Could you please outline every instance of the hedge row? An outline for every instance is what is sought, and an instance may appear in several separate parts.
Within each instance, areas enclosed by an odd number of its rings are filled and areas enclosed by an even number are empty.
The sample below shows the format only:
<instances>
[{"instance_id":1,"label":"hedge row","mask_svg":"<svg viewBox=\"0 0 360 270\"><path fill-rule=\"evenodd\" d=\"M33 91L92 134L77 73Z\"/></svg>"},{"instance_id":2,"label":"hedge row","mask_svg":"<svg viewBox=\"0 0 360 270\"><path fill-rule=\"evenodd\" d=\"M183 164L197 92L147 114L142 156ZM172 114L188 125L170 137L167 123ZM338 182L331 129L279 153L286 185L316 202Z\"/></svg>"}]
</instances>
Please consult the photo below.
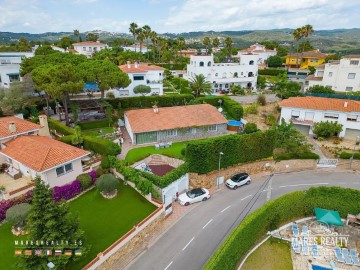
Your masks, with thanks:
<instances>
[{"instance_id":1,"label":"hedge row","mask_svg":"<svg viewBox=\"0 0 360 270\"><path fill-rule=\"evenodd\" d=\"M141 96L121 98L108 99L107 102L115 108L121 109L134 108L149 108L156 104L160 107L170 107L175 106L186 105L189 101L194 99L194 96L190 94L177 94L175 95L151 96Z\"/></svg>"},{"instance_id":2,"label":"hedge row","mask_svg":"<svg viewBox=\"0 0 360 270\"><path fill-rule=\"evenodd\" d=\"M75 130L65 125L60 122L49 117L48 118L47 117L48 121L49 128L55 130L59 133L63 134L64 135L71 135L75 134Z\"/></svg>"},{"instance_id":3,"label":"hedge row","mask_svg":"<svg viewBox=\"0 0 360 270\"><path fill-rule=\"evenodd\" d=\"M199 173L207 173L218 169L219 153L222 152L225 154L221 157L221 168L226 168L236 164L249 162L258 160L272 156L275 139L275 133L271 130L264 132L259 131L254 133L241 135L239 134L234 134L213 138L188 142L187 146L185 159L189 166L189 171Z\"/></svg>"},{"instance_id":4,"label":"hedge row","mask_svg":"<svg viewBox=\"0 0 360 270\"><path fill-rule=\"evenodd\" d=\"M274 160L277 161L285 160L296 159L314 159L316 160L320 158L318 154L311 152L307 152L309 153L290 153L278 155L274 156Z\"/></svg>"},{"instance_id":5,"label":"hedge row","mask_svg":"<svg viewBox=\"0 0 360 270\"><path fill-rule=\"evenodd\" d=\"M286 70L280 69L272 69L269 68L265 69L259 69L258 72L259 75L265 75L276 76L286 74Z\"/></svg>"},{"instance_id":6,"label":"hedge row","mask_svg":"<svg viewBox=\"0 0 360 270\"><path fill-rule=\"evenodd\" d=\"M78 124L82 130L86 130L93 129L109 127L109 121L108 119L105 119L101 120L95 121L80 123Z\"/></svg>"},{"instance_id":7,"label":"hedge row","mask_svg":"<svg viewBox=\"0 0 360 270\"><path fill-rule=\"evenodd\" d=\"M360 191L356 190L337 187L320 187L318 188L311 188L306 191L298 191L287 194L275 200L269 202L246 217L234 231L229 235L225 241L213 255L204 267L205 270L209 270L236 269L239 262L255 243L266 234L267 231L276 229L281 225L295 219L313 215L313 209L317 207L337 210L344 219L348 213L360 213Z\"/></svg>"},{"instance_id":8,"label":"hedge row","mask_svg":"<svg viewBox=\"0 0 360 270\"><path fill-rule=\"evenodd\" d=\"M214 96L212 96L208 97L201 97L196 99L216 107L220 105L218 100L222 100L222 105L229 115L234 119L239 120L243 117L243 113L244 113L242 105L239 103L226 96L220 96L222 97Z\"/></svg>"},{"instance_id":9,"label":"hedge row","mask_svg":"<svg viewBox=\"0 0 360 270\"><path fill-rule=\"evenodd\" d=\"M347 152L342 152L339 157L342 159L351 159L353 156L353 160L354 159L360 160L360 153L353 153L355 154Z\"/></svg>"},{"instance_id":10,"label":"hedge row","mask_svg":"<svg viewBox=\"0 0 360 270\"><path fill-rule=\"evenodd\" d=\"M121 153L121 147L117 144L109 140L104 138L96 137L84 136L84 149L93 151L94 152L103 155L113 155L115 156Z\"/></svg>"}]
</instances>

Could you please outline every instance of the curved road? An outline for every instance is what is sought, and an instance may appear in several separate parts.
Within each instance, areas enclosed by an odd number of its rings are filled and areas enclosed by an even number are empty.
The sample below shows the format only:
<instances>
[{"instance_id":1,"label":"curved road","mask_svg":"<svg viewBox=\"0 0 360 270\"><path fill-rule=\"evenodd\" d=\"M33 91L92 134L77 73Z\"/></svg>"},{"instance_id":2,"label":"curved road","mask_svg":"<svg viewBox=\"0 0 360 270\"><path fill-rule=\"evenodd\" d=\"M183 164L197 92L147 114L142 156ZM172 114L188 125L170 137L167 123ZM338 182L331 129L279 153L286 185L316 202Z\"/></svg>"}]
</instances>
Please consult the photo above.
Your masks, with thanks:
<instances>
[{"instance_id":1,"label":"curved road","mask_svg":"<svg viewBox=\"0 0 360 270\"><path fill-rule=\"evenodd\" d=\"M254 181L250 185L241 187L236 190L225 189L214 194L210 200L192 205L188 213L184 216L173 226L161 236L158 240L130 264L126 269L137 270L179 270L190 269L194 270L201 269L210 257L226 237L243 219L247 212L251 212L263 205L268 200L273 199L295 190L305 190L312 186L337 186L360 189L360 175L353 173L331 171L307 171L307 172L280 174Z\"/></svg>"}]
</instances>

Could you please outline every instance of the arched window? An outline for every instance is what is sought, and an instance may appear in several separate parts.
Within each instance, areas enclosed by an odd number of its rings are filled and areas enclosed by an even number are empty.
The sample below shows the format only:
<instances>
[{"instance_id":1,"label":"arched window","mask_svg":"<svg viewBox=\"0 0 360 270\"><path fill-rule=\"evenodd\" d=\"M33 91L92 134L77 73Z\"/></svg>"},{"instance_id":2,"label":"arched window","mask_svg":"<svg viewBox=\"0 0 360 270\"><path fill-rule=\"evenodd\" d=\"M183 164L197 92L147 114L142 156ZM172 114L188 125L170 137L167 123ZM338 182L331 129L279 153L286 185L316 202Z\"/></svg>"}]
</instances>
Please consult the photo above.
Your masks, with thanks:
<instances>
[{"instance_id":1,"label":"arched window","mask_svg":"<svg viewBox=\"0 0 360 270\"><path fill-rule=\"evenodd\" d=\"M215 77L218 77L218 73L215 73Z\"/></svg>"},{"instance_id":2,"label":"arched window","mask_svg":"<svg viewBox=\"0 0 360 270\"><path fill-rule=\"evenodd\" d=\"M222 75L222 78L226 78L227 75L225 71Z\"/></svg>"},{"instance_id":3,"label":"arched window","mask_svg":"<svg viewBox=\"0 0 360 270\"><path fill-rule=\"evenodd\" d=\"M204 62L201 61L199 64L201 68L202 67L204 66Z\"/></svg>"},{"instance_id":4,"label":"arched window","mask_svg":"<svg viewBox=\"0 0 360 270\"><path fill-rule=\"evenodd\" d=\"M210 67L211 65L211 61L209 61L207 65L208 66Z\"/></svg>"},{"instance_id":5,"label":"arched window","mask_svg":"<svg viewBox=\"0 0 360 270\"><path fill-rule=\"evenodd\" d=\"M249 72L248 75L248 77L253 77L253 75L254 77L253 72Z\"/></svg>"},{"instance_id":6,"label":"arched window","mask_svg":"<svg viewBox=\"0 0 360 270\"><path fill-rule=\"evenodd\" d=\"M228 88L230 86L227 84L225 84L225 88Z\"/></svg>"},{"instance_id":7,"label":"arched window","mask_svg":"<svg viewBox=\"0 0 360 270\"><path fill-rule=\"evenodd\" d=\"M236 71L233 76L234 78L238 78L238 73Z\"/></svg>"},{"instance_id":8,"label":"arched window","mask_svg":"<svg viewBox=\"0 0 360 270\"><path fill-rule=\"evenodd\" d=\"M249 65L254 65L254 61L252 59L249 63Z\"/></svg>"},{"instance_id":9,"label":"arched window","mask_svg":"<svg viewBox=\"0 0 360 270\"><path fill-rule=\"evenodd\" d=\"M247 85L247 88L251 88L252 87L252 83L250 81Z\"/></svg>"}]
</instances>

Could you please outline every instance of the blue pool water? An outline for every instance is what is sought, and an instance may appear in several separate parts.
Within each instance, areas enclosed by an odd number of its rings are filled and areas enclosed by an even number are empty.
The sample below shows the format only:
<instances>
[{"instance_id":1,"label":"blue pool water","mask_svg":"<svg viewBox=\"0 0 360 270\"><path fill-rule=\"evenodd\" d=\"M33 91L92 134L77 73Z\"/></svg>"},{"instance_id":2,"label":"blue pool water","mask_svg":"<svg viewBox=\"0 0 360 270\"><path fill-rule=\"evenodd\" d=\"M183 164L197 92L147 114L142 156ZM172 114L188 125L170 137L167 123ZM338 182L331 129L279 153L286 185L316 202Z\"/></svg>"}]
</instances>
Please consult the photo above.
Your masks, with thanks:
<instances>
[{"instance_id":1,"label":"blue pool water","mask_svg":"<svg viewBox=\"0 0 360 270\"><path fill-rule=\"evenodd\" d=\"M321 266L316 265L312 265L312 269L315 270L333 270L330 268L328 268Z\"/></svg>"},{"instance_id":2,"label":"blue pool water","mask_svg":"<svg viewBox=\"0 0 360 270\"><path fill-rule=\"evenodd\" d=\"M244 124L240 121L232 120L229 120L228 123L229 126L241 126Z\"/></svg>"}]
</instances>

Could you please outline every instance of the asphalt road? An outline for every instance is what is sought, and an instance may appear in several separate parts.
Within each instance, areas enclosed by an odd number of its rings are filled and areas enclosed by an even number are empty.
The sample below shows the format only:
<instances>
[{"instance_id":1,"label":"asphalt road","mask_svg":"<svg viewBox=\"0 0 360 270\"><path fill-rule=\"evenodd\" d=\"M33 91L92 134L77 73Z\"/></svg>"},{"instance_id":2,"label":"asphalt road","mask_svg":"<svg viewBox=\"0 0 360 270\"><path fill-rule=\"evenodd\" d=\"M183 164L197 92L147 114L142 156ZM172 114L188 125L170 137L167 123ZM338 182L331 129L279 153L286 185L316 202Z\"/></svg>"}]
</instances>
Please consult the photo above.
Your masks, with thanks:
<instances>
[{"instance_id":1,"label":"asphalt road","mask_svg":"<svg viewBox=\"0 0 360 270\"><path fill-rule=\"evenodd\" d=\"M159 239L128 266L127 269L136 270L147 270L151 269L158 270L180 270L189 269L194 270L201 269L210 257L230 232L241 222L248 212L251 212L263 205L266 201L279 197L284 194L297 190L305 190L313 186L337 186L360 189L360 176L354 173L348 173L317 171L308 171L306 172L274 175L272 178L268 177L254 181L249 185L241 187L236 190L225 189L216 193L207 201L191 205L192 209L164 234Z\"/></svg>"}]
</instances>

